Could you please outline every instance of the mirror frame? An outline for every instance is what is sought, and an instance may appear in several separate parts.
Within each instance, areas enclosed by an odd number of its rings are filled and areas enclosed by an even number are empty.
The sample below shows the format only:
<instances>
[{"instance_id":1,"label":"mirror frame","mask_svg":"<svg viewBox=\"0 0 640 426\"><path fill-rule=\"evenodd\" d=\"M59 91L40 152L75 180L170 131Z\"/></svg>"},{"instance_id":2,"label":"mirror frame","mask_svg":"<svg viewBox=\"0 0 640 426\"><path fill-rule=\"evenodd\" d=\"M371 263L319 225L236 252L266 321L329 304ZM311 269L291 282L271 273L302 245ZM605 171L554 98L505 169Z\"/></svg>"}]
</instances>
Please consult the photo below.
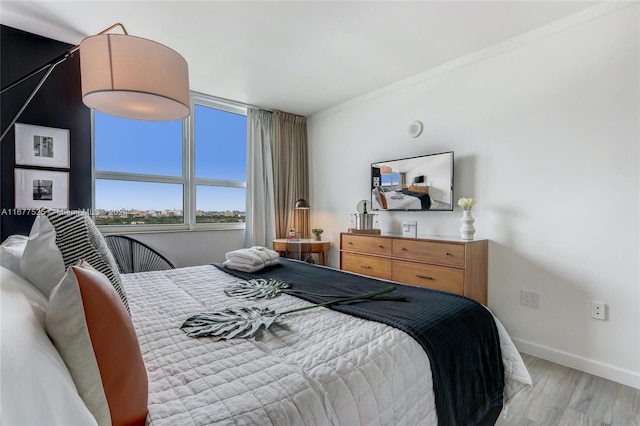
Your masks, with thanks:
<instances>
[{"instance_id":1,"label":"mirror frame","mask_svg":"<svg viewBox=\"0 0 640 426\"><path fill-rule=\"evenodd\" d=\"M454 173L454 151L443 152L412 157L375 162L371 164L370 190L372 210L377 211L453 211ZM390 176L390 186L388 179L385 186L385 176ZM394 185L394 175L397 180Z\"/></svg>"}]
</instances>

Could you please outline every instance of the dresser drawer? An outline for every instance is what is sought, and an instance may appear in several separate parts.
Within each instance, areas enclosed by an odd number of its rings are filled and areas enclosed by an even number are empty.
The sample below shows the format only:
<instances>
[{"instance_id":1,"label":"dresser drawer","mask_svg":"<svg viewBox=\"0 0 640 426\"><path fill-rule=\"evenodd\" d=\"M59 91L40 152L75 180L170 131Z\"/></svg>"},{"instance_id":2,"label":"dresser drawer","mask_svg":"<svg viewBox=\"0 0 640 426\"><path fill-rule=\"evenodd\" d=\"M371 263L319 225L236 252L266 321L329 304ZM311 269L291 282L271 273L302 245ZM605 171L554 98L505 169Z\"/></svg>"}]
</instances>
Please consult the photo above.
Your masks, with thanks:
<instances>
[{"instance_id":1,"label":"dresser drawer","mask_svg":"<svg viewBox=\"0 0 640 426\"><path fill-rule=\"evenodd\" d=\"M436 242L398 239L394 239L392 252L394 257L414 260L426 262L432 262L447 265L463 267L465 264L465 249L463 244L457 244Z\"/></svg>"},{"instance_id":2,"label":"dresser drawer","mask_svg":"<svg viewBox=\"0 0 640 426\"><path fill-rule=\"evenodd\" d=\"M413 285L435 289L462 295L464 294L464 274L463 270L452 268L442 267L398 260L394 260L392 268L392 280Z\"/></svg>"},{"instance_id":3,"label":"dresser drawer","mask_svg":"<svg viewBox=\"0 0 640 426\"><path fill-rule=\"evenodd\" d=\"M352 253L342 252L341 255L341 269L383 279L391 279L391 259L385 258L380 258Z\"/></svg>"},{"instance_id":4,"label":"dresser drawer","mask_svg":"<svg viewBox=\"0 0 640 426\"><path fill-rule=\"evenodd\" d=\"M392 239L387 238L375 237L357 235L341 234L341 250L355 251L372 254L391 256L392 248Z\"/></svg>"}]
</instances>

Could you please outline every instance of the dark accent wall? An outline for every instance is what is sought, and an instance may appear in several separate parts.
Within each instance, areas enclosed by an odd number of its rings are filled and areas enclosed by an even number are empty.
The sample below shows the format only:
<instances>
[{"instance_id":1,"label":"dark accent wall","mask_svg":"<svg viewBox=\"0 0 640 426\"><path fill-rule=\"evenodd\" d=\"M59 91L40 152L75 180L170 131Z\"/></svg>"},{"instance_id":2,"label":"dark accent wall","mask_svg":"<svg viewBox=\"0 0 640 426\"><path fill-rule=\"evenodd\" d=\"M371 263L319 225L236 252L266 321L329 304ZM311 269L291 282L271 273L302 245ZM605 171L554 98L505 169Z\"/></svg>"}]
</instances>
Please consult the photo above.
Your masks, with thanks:
<instances>
[{"instance_id":1,"label":"dark accent wall","mask_svg":"<svg viewBox=\"0 0 640 426\"><path fill-rule=\"evenodd\" d=\"M70 170L58 169L62 171L69 171L69 209L91 209L91 110L82 103L79 58L78 51L73 56L56 67L16 122L70 130ZM72 45L46 38L2 25L0 29L0 86L4 88L14 81L68 50ZM28 234L35 217L25 210L20 215L15 210L14 171L15 167L15 137L12 128L2 141L0 149L0 203L1 207L0 224L1 240L12 234ZM42 73L3 94L0 101L0 131L4 131L14 116L44 73ZM40 167L21 166L20 168L42 169Z\"/></svg>"}]
</instances>

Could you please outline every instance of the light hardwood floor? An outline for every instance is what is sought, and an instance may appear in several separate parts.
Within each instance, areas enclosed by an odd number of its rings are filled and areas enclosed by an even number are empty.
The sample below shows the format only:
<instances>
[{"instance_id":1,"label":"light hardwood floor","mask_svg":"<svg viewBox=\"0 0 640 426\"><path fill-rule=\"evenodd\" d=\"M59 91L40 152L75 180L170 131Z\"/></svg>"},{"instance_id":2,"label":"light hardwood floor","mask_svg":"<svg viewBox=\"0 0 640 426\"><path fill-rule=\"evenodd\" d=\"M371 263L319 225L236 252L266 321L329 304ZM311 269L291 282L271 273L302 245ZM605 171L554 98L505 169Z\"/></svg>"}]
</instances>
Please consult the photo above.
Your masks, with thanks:
<instances>
[{"instance_id":1,"label":"light hardwood floor","mask_svg":"<svg viewBox=\"0 0 640 426\"><path fill-rule=\"evenodd\" d=\"M640 390L629 387L595 376L528 355L521 354L533 380L533 388L527 393L518 396L509 407L506 419L502 413L495 425L502 426L540 425L549 426L557 425L570 426L612 425L621 426L640 426Z\"/></svg>"}]
</instances>

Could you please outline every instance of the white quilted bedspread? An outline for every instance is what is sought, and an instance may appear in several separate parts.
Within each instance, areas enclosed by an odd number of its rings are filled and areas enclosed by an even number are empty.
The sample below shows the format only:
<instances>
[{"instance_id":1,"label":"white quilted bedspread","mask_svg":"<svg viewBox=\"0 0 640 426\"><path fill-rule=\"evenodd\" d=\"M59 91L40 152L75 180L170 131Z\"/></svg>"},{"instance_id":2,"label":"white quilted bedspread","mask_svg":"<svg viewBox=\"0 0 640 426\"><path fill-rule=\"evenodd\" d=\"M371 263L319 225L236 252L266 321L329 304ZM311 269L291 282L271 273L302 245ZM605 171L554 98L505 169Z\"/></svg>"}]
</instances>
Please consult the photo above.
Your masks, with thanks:
<instances>
[{"instance_id":1,"label":"white quilted bedspread","mask_svg":"<svg viewBox=\"0 0 640 426\"><path fill-rule=\"evenodd\" d=\"M184 320L193 314L235 306L267 306L278 311L311 305L305 301L286 295L266 300L232 299L223 293L222 287L238 279L209 265L172 270L122 275L149 378L149 415L152 425L193 425L220 424L249 425L436 425L437 420L432 389L432 377L428 359L422 348L405 333L389 326L364 320L323 308L314 309L290 316L280 326L275 325L255 338L213 342L210 338L190 338L179 329ZM519 355L503 328L499 326L509 397L531 383L530 379Z\"/></svg>"}]
</instances>

